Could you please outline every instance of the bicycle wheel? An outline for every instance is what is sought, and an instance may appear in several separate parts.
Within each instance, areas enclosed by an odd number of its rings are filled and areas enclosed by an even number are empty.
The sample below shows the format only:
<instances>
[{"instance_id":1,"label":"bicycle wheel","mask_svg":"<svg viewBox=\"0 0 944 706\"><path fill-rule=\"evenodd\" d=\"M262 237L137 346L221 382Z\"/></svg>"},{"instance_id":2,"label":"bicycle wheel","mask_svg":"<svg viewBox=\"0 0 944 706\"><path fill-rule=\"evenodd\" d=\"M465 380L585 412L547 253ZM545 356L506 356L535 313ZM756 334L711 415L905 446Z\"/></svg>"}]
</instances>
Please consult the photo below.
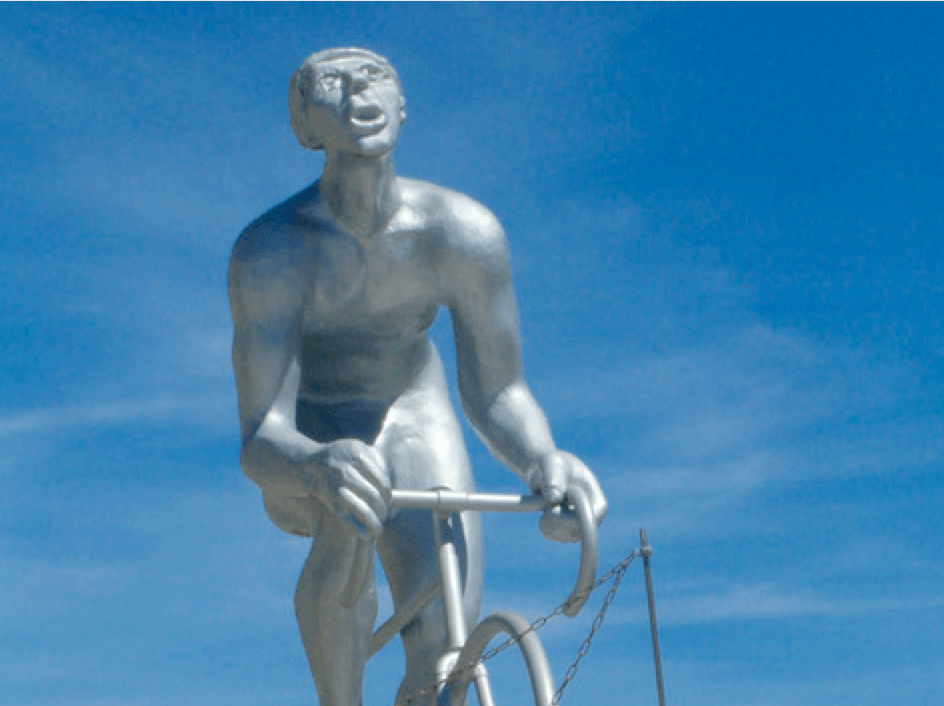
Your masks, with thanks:
<instances>
[{"instance_id":1,"label":"bicycle wheel","mask_svg":"<svg viewBox=\"0 0 944 706\"><path fill-rule=\"evenodd\" d=\"M462 706L474 675L473 665L477 665L482 655L493 638L500 633L505 633L514 639L527 666L536 706L549 706L555 692L553 677L542 643L527 621L517 614L506 611L500 611L485 618L473 629L460 652L457 662L458 675L455 681L451 683L451 706Z\"/></svg>"}]
</instances>

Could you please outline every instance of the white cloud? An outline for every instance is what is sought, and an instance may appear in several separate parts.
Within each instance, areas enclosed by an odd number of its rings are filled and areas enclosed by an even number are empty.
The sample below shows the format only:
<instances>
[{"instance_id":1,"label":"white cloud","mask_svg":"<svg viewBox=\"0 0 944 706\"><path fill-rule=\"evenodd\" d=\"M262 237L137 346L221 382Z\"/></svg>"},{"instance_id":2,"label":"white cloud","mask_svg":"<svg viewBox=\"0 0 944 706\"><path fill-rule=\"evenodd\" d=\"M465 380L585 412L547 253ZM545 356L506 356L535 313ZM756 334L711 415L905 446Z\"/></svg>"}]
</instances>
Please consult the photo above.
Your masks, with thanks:
<instances>
[{"instance_id":1,"label":"white cloud","mask_svg":"<svg viewBox=\"0 0 944 706\"><path fill-rule=\"evenodd\" d=\"M30 434L52 434L68 428L87 428L116 426L143 421L152 421L168 419L182 415L189 420L211 419L215 416L207 413L212 409L231 408L230 400L171 394L159 394L152 398L140 399L108 400L83 404L17 412L0 417L0 437L20 436Z\"/></svg>"}]
</instances>

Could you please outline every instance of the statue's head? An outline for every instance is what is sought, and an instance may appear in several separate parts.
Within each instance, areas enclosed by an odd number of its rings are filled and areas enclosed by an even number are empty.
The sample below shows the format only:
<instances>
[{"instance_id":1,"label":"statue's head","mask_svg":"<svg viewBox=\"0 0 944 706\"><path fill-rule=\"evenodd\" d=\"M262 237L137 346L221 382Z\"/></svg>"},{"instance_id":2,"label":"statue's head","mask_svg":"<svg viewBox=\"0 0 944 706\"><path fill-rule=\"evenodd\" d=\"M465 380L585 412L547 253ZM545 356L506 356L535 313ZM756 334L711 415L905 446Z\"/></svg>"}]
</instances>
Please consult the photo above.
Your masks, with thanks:
<instances>
[{"instance_id":1,"label":"statue's head","mask_svg":"<svg viewBox=\"0 0 944 706\"><path fill-rule=\"evenodd\" d=\"M369 153L380 153L393 149L405 116L405 101L397 73L386 59L368 50L359 48L335 48L314 53L305 60L292 76L289 89L289 102L291 126L300 144L309 149L355 149Z\"/></svg>"}]
</instances>

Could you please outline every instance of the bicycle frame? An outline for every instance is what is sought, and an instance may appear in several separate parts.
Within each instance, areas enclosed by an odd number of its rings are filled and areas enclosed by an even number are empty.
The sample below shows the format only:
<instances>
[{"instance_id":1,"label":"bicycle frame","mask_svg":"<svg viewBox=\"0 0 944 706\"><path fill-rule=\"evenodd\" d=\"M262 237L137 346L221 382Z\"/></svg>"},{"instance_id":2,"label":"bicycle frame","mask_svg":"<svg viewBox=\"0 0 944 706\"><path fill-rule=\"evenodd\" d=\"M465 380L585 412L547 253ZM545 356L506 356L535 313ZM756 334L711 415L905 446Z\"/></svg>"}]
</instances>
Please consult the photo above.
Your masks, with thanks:
<instances>
[{"instance_id":1,"label":"bicycle frame","mask_svg":"<svg viewBox=\"0 0 944 706\"><path fill-rule=\"evenodd\" d=\"M445 649L437 665L438 702L447 706L461 706L473 679L481 706L494 706L488 674L480 659L491 640L502 631L513 637L519 645L528 668L536 706L549 706L554 695L554 682L546 655L538 637L522 617L504 611L488 616L469 633L466 626L461 601L461 581L458 556L453 540L452 514L465 511L532 512L549 510L555 506L540 496L459 492L443 489L422 491L392 490L388 506L398 509L427 509L432 513L441 577L399 610L373 634L370 649L371 657L411 622L427 604L439 595L443 599L447 636ZM589 596L595 578L598 558L597 530L589 503L584 494L580 491L568 493L567 500L573 507L581 529L580 567L576 585L566 603L564 613L571 617L577 615ZM371 553L366 542L360 546L348 588L356 592L366 577Z\"/></svg>"}]
</instances>

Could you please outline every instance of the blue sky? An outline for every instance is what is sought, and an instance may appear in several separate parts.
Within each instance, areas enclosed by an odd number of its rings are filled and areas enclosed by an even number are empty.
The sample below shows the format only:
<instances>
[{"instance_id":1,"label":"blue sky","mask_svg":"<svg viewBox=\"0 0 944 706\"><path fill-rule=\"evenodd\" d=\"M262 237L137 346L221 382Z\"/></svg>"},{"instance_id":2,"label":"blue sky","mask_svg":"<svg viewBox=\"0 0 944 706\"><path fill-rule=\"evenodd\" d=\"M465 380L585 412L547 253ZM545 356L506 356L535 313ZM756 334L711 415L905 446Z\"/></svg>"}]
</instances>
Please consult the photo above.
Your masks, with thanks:
<instances>
[{"instance_id":1,"label":"blue sky","mask_svg":"<svg viewBox=\"0 0 944 706\"><path fill-rule=\"evenodd\" d=\"M604 568L628 554L645 526L652 541L668 700L675 706L937 705L944 690L944 484L941 245L944 180L943 12L939 5L14 5L0 7L3 243L0 429L0 695L12 706L312 704L316 699L294 623L291 596L307 545L268 524L255 487L241 475L225 284L228 250L245 223L318 177L322 158L297 146L287 120L287 78L308 53L335 45L364 45L389 57L401 74L410 113L397 154L398 171L470 194L498 214L511 241L529 382L549 415L559 444L583 457L597 472L613 506L602 536ZM656 703L641 566L634 566L564 703ZM542 542L532 518L489 519L487 609L514 608L533 618L553 608L569 591L574 551ZM391 703L403 661L394 646L382 652L368 674L366 704ZM585 615L542 632L559 679L590 624ZM480 487L507 490L521 487L469 435ZM500 694L524 699L514 659L496 666ZM448 361L451 352L447 319L433 329Z\"/></svg>"}]
</instances>

